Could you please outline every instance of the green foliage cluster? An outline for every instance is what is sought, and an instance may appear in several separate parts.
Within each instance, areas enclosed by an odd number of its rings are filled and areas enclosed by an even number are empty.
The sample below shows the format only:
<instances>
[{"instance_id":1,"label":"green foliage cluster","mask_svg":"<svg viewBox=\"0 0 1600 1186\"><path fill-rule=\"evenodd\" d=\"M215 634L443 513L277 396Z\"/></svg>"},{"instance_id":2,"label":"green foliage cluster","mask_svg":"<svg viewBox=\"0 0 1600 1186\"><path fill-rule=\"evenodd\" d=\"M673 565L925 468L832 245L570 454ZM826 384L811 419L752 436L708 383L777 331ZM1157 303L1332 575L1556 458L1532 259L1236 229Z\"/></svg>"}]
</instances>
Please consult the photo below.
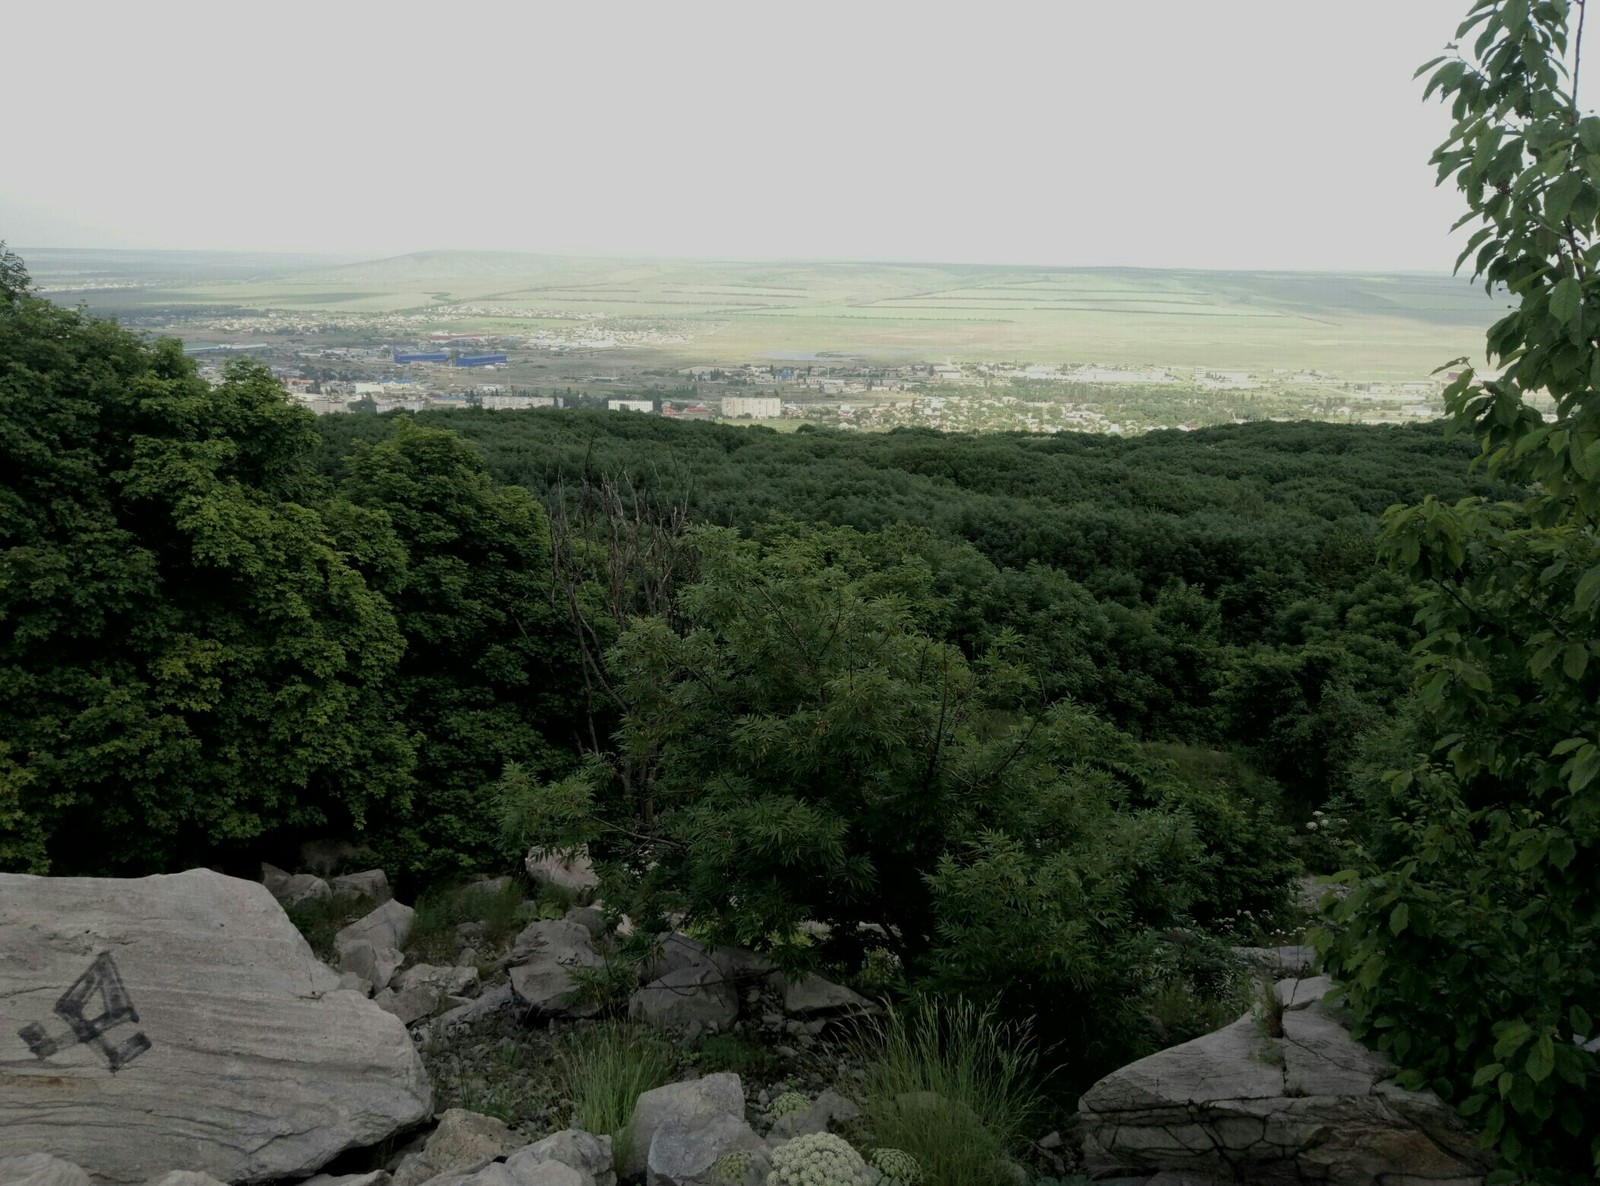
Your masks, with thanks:
<instances>
[{"instance_id":1,"label":"green foliage cluster","mask_svg":"<svg viewBox=\"0 0 1600 1186\"><path fill-rule=\"evenodd\" d=\"M1441 181L1452 178L1469 207L1459 225L1476 224L1462 257L1490 287L1504 286L1516 307L1488 333L1488 353L1502 373L1483 382L1466 370L1446 394L1454 419L1480 442L1482 468L1529 491L1517 499L1427 500L1389 513L1382 542L1391 566L1421 589L1416 700L1389 748L1405 747L1376 804L1389 825L1372 842L1373 860L1318 941L1348 989L1360 1032L1404 1066L1401 1083L1435 1089L1478 1123L1501 1157L1504 1180L1583 1181L1600 1170L1600 1070L1592 1015L1600 976L1600 578L1600 405L1593 394L1600 381L1600 121L1578 107L1576 53L1567 0L1479 0L1457 32L1458 46L1420 71L1450 104L1456 125L1434 157ZM1539 392L1555 401L1549 419L1529 404Z\"/></svg>"},{"instance_id":2,"label":"green foliage cluster","mask_svg":"<svg viewBox=\"0 0 1600 1186\"><path fill-rule=\"evenodd\" d=\"M1108 1060L1134 1035L1163 932L1198 921L1275 911L1293 868L1286 833L1268 806L1177 775L1173 765L1074 704L1037 705L1030 675L1005 657L1007 639L976 660L922 633L892 574L853 567L854 532L790 527L764 543L708 527L691 532L698 578L679 593L677 623L643 618L619 638L607 661L608 676L626 706L611 750L594 754L579 772L553 783L506 780L512 845L587 846L604 870L604 896L639 920L674 915L709 942L765 949L793 968L824 962L859 967L871 948L893 951L911 981L946 992L1000 997L1018 1014L1047 1013L1069 1027L1079 1049L1097 1043Z\"/></svg>"},{"instance_id":3,"label":"green foliage cluster","mask_svg":"<svg viewBox=\"0 0 1600 1186\"><path fill-rule=\"evenodd\" d=\"M317 435L311 415L288 404L272 374L249 360L236 361L213 389L172 341L155 343L32 296L8 254L0 333L0 868L60 872L150 872L241 855L264 840L362 831L398 872L466 867L496 858L488 790L509 757L546 769L559 760L548 739L561 725L562 634L552 627L544 512L524 491L494 484L470 445L446 431L413 429L360 452L337 487L316 470Z\"/></svg>"}]
</instances>

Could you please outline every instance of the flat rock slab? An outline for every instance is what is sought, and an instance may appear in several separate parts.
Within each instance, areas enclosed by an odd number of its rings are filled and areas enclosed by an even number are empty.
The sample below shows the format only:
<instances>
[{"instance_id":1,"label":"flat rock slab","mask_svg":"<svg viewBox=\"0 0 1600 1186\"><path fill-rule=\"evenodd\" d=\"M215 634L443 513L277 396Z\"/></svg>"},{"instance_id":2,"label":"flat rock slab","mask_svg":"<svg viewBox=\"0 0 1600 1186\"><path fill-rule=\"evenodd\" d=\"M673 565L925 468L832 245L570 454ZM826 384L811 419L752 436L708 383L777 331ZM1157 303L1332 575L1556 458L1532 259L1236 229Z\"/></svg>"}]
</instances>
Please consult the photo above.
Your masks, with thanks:
<instances>
[{"instance_id":1,"label":"flat rock slab","mask_svg":"<svg viewBox=\"0 0 1600 1186\"><path fill-rule=\"evenodd\" d=\"M48 1150L82 1167L100 1183L143 1183L181 1167L232 1183L308 1175L346 1149L370 1145L429 1117L432 1103L428 1080L403 1024L339 983L339 977L319 961L264 886L202 870L138 879L69 879L0 874L0 1158Z\"/></svg>"},{"instance_id":2,"label":"flat rock slab","mask_svg":"<svg viewBox=\"0 0 1600 1186\"><path fill-rule=\"evenodd\" d=\"M1079 1102L1084 1160L1093 1175L1145 1174L1286 1186L1304 1182L1340 1186L1391 1186L1395 1183L1462 1183L1480 1180L1489 1163L1472 1135L1449 1108L1432 1094L1401 1091L1386 1080L1395 1068L1384 1057L1354 1042L1341 1022L1338 1008L1323 1001L1332 983L1323 977L1279 981L1275 989L1284 1006L1281 1035L1274 1036L1261 1021L1248 1016L1215 1032L1126 1066L1092 1086Z\"/></svg>"}]
</instances>

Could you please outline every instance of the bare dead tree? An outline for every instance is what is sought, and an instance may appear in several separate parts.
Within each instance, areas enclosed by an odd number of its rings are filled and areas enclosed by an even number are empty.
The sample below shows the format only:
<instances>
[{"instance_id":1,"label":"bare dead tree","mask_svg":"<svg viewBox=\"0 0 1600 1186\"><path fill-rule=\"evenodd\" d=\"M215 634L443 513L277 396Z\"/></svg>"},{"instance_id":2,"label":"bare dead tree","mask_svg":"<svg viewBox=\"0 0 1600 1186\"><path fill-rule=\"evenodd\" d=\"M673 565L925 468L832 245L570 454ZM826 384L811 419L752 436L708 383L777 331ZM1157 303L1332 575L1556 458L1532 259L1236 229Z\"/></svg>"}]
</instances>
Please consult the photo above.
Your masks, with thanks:
<instances>
[{"instance_id":1,"label":"bare dead tree","mask_svg":"<svg viewBox=\"0 0 1600 1186\"><path fill-rule=\"evenodd\" d=\"M588 735L579 745L597 755L604 752L598 719L605 707L620 715L631 707L607 675L603 658L612 630L622 634L639 618L656 617L673 626L676 618L675 590L692 568L692 550L684 537L688 522L688 495L666 503L653 502L625 472L620 478L607 475L596 481L586 478L576 490L557 480L549 513L555 597L563 598L579 651L585 691ZM647 823L653 819L652 795L655 762L652 758L637 769L618 769L619 777Z\"/></svg>"}]
</instances>

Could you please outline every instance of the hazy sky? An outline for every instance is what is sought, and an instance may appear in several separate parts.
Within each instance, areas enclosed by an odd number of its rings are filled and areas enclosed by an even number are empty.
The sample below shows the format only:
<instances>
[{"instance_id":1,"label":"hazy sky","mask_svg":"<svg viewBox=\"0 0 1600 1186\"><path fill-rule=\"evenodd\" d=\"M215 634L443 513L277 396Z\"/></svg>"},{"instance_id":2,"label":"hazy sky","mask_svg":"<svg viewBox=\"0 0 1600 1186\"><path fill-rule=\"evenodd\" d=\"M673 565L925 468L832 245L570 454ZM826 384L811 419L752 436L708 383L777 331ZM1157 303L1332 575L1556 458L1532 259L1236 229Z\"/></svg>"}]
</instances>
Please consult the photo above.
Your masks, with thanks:
<instances>
[{"instance_id":1,"label":"hazy sky","mask_svg":"<svg viewBox=\"0 0 1600 1186\"><path fill-rule=\"evenodd\" d=\"M1031 3L742 0L737 3L416 3L282 0L269 5L91 0L89 4L13 4L6 13L8 115L0 139L0 236L15 245L279 249L381 254L454 247L669 256L836 258L1224 268L1446 269L1456 254L1447 230L1462 208L1452 190L1435 190L1426 160L1449 126L1442 107L1422 104L1412 70L1439 51L1468 7L1467 0L1054 0Z\"/></svg>"}]
</instances>

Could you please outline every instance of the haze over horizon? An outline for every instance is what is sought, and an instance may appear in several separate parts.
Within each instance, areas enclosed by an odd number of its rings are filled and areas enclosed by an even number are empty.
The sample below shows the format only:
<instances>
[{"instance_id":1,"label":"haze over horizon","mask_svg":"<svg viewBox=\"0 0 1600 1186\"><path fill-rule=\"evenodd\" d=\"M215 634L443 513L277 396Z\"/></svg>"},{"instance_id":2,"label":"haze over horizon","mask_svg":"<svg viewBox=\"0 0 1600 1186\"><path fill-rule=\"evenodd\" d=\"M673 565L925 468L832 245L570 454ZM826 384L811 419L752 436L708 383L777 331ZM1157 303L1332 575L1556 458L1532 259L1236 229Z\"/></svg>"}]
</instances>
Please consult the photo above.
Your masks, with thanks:
<instances>
[{"instance_id":1,"label":"haze over horizon","mask_svg":"<svg viewBox=\"0 0 1600 1186\"><path fill-rule=\"evenodd\" d=\"M703 3L669 9L540 11L476 2L454 8L447 26L422 6L284 4L267 24L172 0L108 8L87 40L70 11L37 6L12 16L17 45L72 45L72 55L18 55L17 89L40 100L7 131L10 168L0 182L0 237L18 246L295 252L370 258L452 248L631 258L843 260L1240 270L1448 271L1464 237L1447 233L1460 207L1453 191L1435 189L1427 159L1450 125L1443 107L1423 103L1414 68L1441 51L1461 16L1460 0L1350 0L1330 10L1258 0L1145 3L1138 24L1096 7L997 4L976 18L903 5L772 7Z\"/></svg>"}]
</instances>

